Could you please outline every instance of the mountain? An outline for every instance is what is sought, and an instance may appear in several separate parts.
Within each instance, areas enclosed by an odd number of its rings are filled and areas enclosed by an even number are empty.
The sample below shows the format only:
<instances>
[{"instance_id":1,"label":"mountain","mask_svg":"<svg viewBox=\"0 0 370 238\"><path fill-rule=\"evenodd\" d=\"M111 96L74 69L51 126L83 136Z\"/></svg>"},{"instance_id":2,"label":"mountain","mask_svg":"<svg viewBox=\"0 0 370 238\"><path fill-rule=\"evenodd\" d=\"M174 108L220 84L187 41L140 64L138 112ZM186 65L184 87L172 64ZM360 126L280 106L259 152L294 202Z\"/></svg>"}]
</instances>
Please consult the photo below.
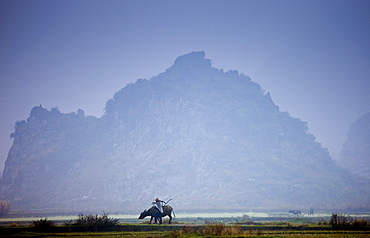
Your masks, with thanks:
<instances>
[{"instance_id":1,"label":"mountain","mask_svg":"<svg viewBox=\"0 0 370 238\"><path fill-rule=\"evenodd\" d=\"M194 52L177 58L173 66L151 79L139 79L120 90L106 103L105 114L100 118L86 117L83 112L65 114L54 108L49 111L41 106L33 108L28 119L16 123L13 143L6 162L0 189L0 199L9 200L14 211L109 211L137 212L149 207L153 198L172 199L171 204L177 209L195 210L204 209L301 208L317 207L326 208L369 207L368 185L334 163L327 150L315 141L315 137L307 132L307 124L285 112L281 112L270 96L248 77L234 70L225 72L212 66L211 61L205 58L205 52Z\"/></svg>"},{"instance_id":2,"label":"mountain","mask_svg":"<svg viewBox=\"0 0 370 238\"><path fill-rule=\"evenodd\" d=\"M364 114L357 119L350 127L348 131L347 138L343 145L340 157L339 163L345 167L349 168L352 172L360 176L370 179L370 116L370 112Z\"/></svg>"}]
</instances>

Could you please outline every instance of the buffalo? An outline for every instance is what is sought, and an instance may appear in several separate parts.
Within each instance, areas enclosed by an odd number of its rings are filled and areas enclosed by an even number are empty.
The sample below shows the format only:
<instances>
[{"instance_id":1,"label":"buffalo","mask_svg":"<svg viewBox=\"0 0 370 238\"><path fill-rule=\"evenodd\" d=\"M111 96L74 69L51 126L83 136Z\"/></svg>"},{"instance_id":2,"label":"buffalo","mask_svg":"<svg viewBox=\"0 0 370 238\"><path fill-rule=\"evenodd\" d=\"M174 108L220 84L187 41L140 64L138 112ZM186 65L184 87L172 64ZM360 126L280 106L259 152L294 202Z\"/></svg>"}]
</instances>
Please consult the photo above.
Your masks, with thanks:
<instances>
[{"instance_id":1,"label":"buffalo","mask_svg":"<svg viewBox=\"0 0 370 238\"><path fill-rule=\"evenodd\" d=\"M157 219L159 219L159 224L162 224L162 217L168 216L169 218L169 224L173 223L172 222L172 212L174 217L175 217L175 214L172 207L170 205L166 205L164 206L163 207L163 213L162 213L155 207L154 206L152 207L148 210L144 210L140 215L138 219L143 219L148 216L152 216L151 217L149 224L151 224L152 221L154 217L155 219L155 223L157 223Z\"/></svg>"},{"instance_id":2,"label":"buffalo","mask_svg":"<svg viewBox=\"0 0 370 238\"><path fill-rule=\"evenodd\" d=\"M295 215L301 215L301 211L299 210L289 210L289 213L293 213Z\"/></svg>"}]
</instances>

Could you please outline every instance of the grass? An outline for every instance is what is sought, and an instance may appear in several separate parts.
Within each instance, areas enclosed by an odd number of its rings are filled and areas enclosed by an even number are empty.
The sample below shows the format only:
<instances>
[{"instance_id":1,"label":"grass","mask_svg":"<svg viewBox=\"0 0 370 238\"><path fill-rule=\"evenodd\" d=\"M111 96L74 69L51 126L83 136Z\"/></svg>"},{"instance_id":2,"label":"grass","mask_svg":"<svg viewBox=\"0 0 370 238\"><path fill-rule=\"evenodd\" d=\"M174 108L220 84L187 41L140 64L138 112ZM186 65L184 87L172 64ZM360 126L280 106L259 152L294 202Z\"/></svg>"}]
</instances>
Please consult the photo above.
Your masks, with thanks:
<instances>
[{"instance_id":1,"label":"grass","mask_svg":"<svg viewBox=\"0 0 370 238\"><path fill-rule=\"evenodd\" d=\"M296 229L300 226L295 226L295 230L291 229L293 227L275 227L272 229L268 226L256 226L258 227L239 225L210 224L206 225L134 225L118 225L117 228L130 228L129 230L123 231L95 232L66 232L56 226L54 230L47 229L43 231L37 230L30 227L18 227L14 228L10 227L0 229L0 237L43 237L47 238L56 237L71 237L75 238L80 237L103 237L116 238L120 237L124 238L128 237L145 238L155 238L159 237L168 238L175 238L228 237L266 237L282 237L312 238L321 237L332 238L336 237L341 238L352 238L357 237L361 238L370 237L370 229L363 231L340 230L342 231L330 229L329 227L319 230L314 230L303 227L300 229ZM68 228L68 226L64 226L64 228Z\"/></svg>"},{"instance_id":2,"label":"grass","mask_svg":"<svg viewBox=\"0 0 370 238\"><path fill-rule=\"evenodd\" d=\"M254 219L249 221L249 217L225 218L206 218L176 219L172 225L165 224L161 225L150 225L136 222L129 224L119 224L117 219L110 218L107 214L103 213L103 215L86 215L80 214L74 222L56 223L46 218L37 220L32 223L25 226L15 223L8 223L7 226L0 227L0 237L86 237L103 237L116 238L120 237L153 238L161 237L168 238L184 238L241 237L276 237L311 238L322 237L332 238L336 237L341 238L358 238L370 237L370 230L369 223L365 223L363 220L347 219L352 225L359 221L361 226L353 226L335 227L329 224L329 220L305 217L275 218ZM124 223L129 223L128 220L120 221ZM342 217L338 216L338 225L341 218Z\"/></svg>"},{"instance_id":3,"label":"grass","mask_svg":"<svg viewBox=\"0 0 370 238\"><path fill-rule=\"evenodd\" d=\"M73 233L41 233L31 232L13 235L14 236L6 236L0 235L0 237L41 237L46 238L59 237L88 238L86 237L115 238L119 237L124 238L128 237L141 238L201 238L205 237L209 238L214 237L233 237L231 238L240 237L238 238L247 237L258 237L271 238L269 237L281 238L285 237L290 238L347 238L366 238L370 236L370 233L362 232L348 232L344 233L332 232L327 233L323 232L318 233L306 232L298 232L292 233L285 231L281 232L271 231L260 231L252 230L250 231L244 231L244 233L232 234L211 235L207 235L200 233L187 233L162 231L152 232L95 232Z\"/></svg>"}]
</instances>

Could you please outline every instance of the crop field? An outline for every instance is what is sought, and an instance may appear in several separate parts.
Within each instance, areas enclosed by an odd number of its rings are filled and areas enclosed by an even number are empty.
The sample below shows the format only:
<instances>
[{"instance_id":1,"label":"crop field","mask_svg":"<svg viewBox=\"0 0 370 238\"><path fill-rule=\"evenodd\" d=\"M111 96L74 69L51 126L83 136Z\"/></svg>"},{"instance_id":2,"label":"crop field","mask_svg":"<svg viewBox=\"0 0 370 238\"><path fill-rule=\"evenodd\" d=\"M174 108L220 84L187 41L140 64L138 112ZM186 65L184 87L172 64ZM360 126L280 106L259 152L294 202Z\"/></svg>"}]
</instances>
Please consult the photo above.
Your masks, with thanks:
<instances>
[{"instance_id":1,"label":"crop field","mask_svg":"<svg viewBox=\"0 0 370 238\"><path fill-rule=\"evenodd\" d=\"M316 214L312 216L297 216L279 213L274 214L258 213L241 213L195 214L179 213L173 221L173 224L168 224L168 219L164 219L164 224L148 224L149 218L142 220L138 220L136 215L115 215L109 216L110 221L115 221L114 225L103 225L99 224L91 225L77 225L71 221L77 218L74 216L50 216L47 218L40 218L40 216L24 217L16 217L0 218L0 237L114 237L128 237L146 238L167 237L167 238L210 237L303 237L301 238L316 237L341 238L370 237L370 227L368 222L370 218L370 214L366 213L346 215L347 218L351 217L350 221L364 221L361 226L342 226L334 227L329 221L331 218L329 213Z\"/></svg>"}]
</instances>

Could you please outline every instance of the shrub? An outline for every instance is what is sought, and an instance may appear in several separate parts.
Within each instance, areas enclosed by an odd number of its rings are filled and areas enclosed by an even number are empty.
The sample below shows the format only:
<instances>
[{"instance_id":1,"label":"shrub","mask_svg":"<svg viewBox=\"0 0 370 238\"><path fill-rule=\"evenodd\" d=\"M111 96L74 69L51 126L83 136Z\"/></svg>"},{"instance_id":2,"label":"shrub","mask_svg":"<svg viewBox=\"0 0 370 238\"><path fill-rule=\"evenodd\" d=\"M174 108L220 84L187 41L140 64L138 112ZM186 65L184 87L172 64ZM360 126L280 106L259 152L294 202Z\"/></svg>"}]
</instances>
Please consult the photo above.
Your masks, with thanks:
<instances>
[{"instance_id":1,"label":"shrub","mask_svg":"<svg viewBox=\"0 0 370 238\"><path fill-rule=\"evenodd\" d=\"M41 229L53 227L55 226L55 222L51 221L52 220L47 220L47 218L43 219L41 219L37 220L32 223L35 228Z\"/></svg>"},{"instance_id":2,"label":"shrub","mask_svg":"<svg viewBox=\"0 0 370 238\"><path fill-rule=\"evenodd\" d=\"M356 228L360 228L368 226L368 221L364 219L359 220L355 219L351 218L353 217L342 215L344 214L335 214L333 213L330 219L329 223L332 227L336 228L351 227Z\"/></svg>"},{"instance_id":3,"label":"shrub","mask_svg":"<svg viewBox=\"0 0 370 238\"><path fill-rule=\"evenodd\" d=\"M100 227L104 228L105 227L109 227L114 226L118 224L118 219L114 219L107 216L109 215L104 213L100 216L98 215L91 215L93 214L85 215L81 213L80 213L75 223L71 224L74 225L89 226Z\"/></svg>"},{"instance_id":4,"label":"shrub","mask_svg":"<svg viewBox=\"0 0 370 238\"><path fill-rule=\"evenodd\" d=\"M348 225L349 221L348 222L348 217L344 216L346 215L340 214L334 214L334 212L331 216L329 223L332 227L342 227Z\"/></svg>"},{"instance_id":5,"label":"shrub","mask_svg":"<svg viewBox=\"0 0 370 238\"><path fill-rule=\"evenodd\" d=\"M73 221L71 220L66 221L64 222L64 226L69 226L73 225Z\"/></svg>"},{"instance_id":6,"label":"shrub","mask_svg":"<svg viewBox=\"0 0 370 238\"><path fill-rule=\"evenodd\" d=\"M362 220L355 220L353 223L353 227L358 228L360 228L368 226L368 221L364 219L360 219Z\"/></svg>"},{"instance_id":7,"label":"shrub","mask_svg":"<svg viewBox=\"0 0 370 238\"><path fill-rule=\"evenodd\" d=\"M316 224L325 226L329 225L329 222L328 221L321 218L321 221L320 221Z\"/></svg>"}]
</instances>

